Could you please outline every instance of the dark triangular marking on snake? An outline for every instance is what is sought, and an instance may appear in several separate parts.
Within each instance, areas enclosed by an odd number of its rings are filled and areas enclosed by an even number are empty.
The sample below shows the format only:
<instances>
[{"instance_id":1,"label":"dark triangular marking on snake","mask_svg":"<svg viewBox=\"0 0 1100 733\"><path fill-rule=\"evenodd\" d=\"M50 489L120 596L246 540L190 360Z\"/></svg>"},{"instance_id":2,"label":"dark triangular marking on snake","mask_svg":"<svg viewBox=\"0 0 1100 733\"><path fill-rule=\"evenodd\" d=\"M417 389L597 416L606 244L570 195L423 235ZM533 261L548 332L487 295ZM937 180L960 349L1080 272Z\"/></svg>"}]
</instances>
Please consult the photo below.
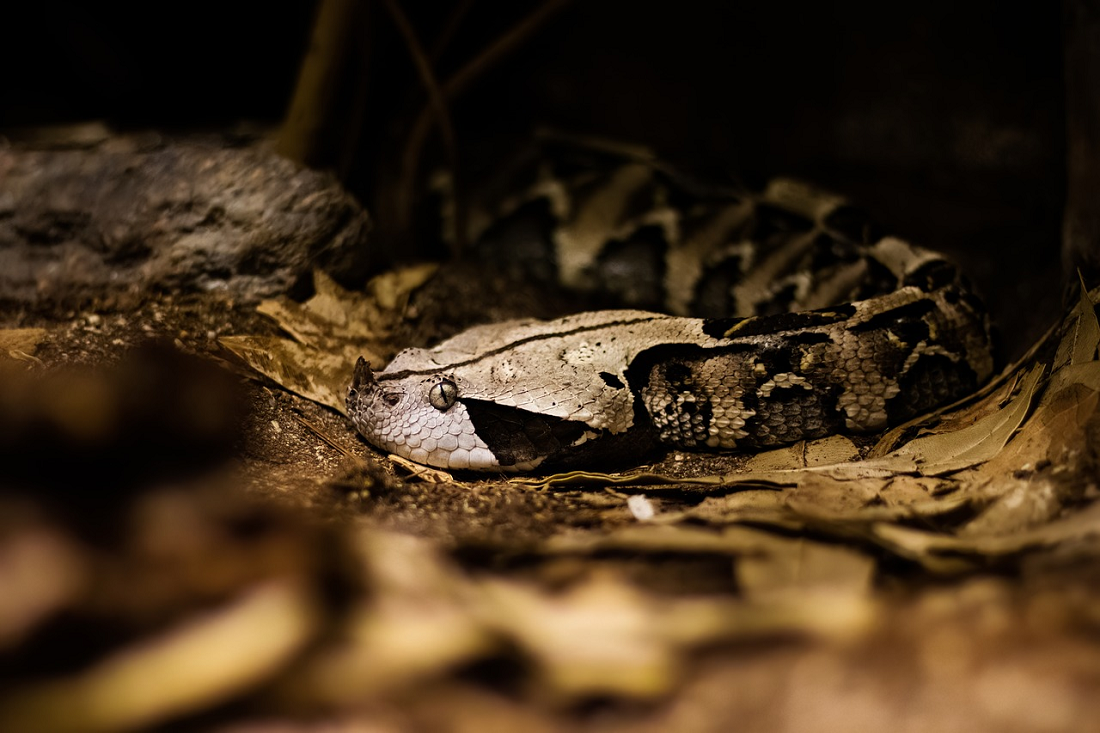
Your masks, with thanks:
<instances>
[{"instance_id":1,"label":"dark triangular marking on snake","mask_svg":"<svg viewBox=\"0 0 1100 733\"><path fill-rule=\"evenodd\" d=\"M583 437L588 427L583 423L534 413L521 409L478 400L462 400L480 438L489 448L502 466L512 466L527 463L559 453Z\"/></svg>"},{"instance_id":2,"label":"dark triangular marking on snake","mask_svg":"<svg viewBox=\"0 0 1100 733\"><path fill-rule=\"evenodd\" d=\"M703 331L706 335L716 338L738 338L831 325L850 319L856 312L854 306L846 303L829 309L778 314L741 319L711 319L704 322Z\"/></svg>"},{"instance_id":3,"label":"dark triangular marking on snake","mask_svg":"<svg viewBox=\"0 0 1100 733\"><path fill-rule=\"evenodd\" d=\"M952 400L977 388L977 377L968 364L956 362L941 354L923 354L898 380L899 393L885 404L891 423L902 422Z\"/></svg>"},{"instance_id":4,"label":"dark triangular marking on snake","mask_svg":"<svg viewBox=\"0 0 1100 733\"><path fill-rule=\"evenodd\" d=\"M852 324L851 330L856 333L865 332L882 328L893 328L908 323L919 322L921 318L936 309L936 304L933 300L922 298L877 313L865 321Z\"/></svg>"},{"instance_id":5,"label":"dark triangular marking on snake","mask_svg":"<svg viewBox=\"0 0 1100 733\"><path fill-rule=\"evenodd\" d=\"M956 282L958 276L956 268L952 264L940 259L934 259L921 265L915 270L905 276L902 284L915 286L927 293L950 285Z\"/></svg>"}]
</instances>

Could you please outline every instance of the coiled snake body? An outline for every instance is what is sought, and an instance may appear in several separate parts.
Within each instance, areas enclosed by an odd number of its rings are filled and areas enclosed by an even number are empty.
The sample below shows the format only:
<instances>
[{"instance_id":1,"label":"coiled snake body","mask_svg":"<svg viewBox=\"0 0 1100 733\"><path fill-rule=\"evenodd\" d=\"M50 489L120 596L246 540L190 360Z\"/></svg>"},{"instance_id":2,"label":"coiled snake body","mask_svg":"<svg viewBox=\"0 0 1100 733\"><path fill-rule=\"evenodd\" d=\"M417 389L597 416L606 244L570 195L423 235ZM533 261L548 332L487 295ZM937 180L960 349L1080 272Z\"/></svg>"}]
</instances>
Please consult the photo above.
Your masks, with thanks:
<instances>
[{"instance_id":1,"label":"coiled snake body","mask_svg":"<svg viewBox=\"0 0 1100 733\"><path fill-rule=\"evenodd\" d=\"M375 446L418 462L450 469L523 471L638 460L657 444L712 450L756 449L843 432L874 432L967 394L992 372L988 318L953 265L938 254L877 233L845 200L789 180L776 180L758 194L695 187L650 160L632 158L601 168L570 165L567 175L547 164L480 236L499 252L512 253L514 268L545 268L550 260L566 285L610 289L628 304L649 307L657 296L675 316L643 310L591 311L551 321L522 320L474 327L430 349L405 349L380 373L360 358L347 395L348 413L359 431Z\"/></svg>"}]
</instances>

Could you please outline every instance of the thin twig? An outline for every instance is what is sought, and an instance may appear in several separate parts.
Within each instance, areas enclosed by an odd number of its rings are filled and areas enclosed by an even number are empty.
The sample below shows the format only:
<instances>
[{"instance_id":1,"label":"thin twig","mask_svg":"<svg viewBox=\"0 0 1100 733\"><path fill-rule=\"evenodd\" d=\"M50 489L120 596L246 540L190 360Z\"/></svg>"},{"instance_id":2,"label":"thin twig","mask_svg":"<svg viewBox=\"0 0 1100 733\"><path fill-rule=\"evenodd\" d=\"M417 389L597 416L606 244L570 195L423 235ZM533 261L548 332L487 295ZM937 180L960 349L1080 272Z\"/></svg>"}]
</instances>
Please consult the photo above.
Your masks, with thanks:
<instances>
[{"instance_id":1,"label":"thin twig","mask_svg":"<svg viewBox=\"0 0 1100 733\"><path fill-rule=\"evenodd\" d=\"M330 447L340 453L346 458L355 458L356 456L348 450L340 445L318 427L305 418L299 415L294 415L295 419L302 425L309 430Z\"/></svg>"},{"instance_id":2,"label":"thin twig","mask_svg":"<svg viewBox=\"0 0 1100 733\"><path fill-rule=\"evenodd\" d=\"M440 87L443 98L451 98L461 93L468 85L507 55L516 49L554 14L565 7L572 0L548 0L507 31L492 44L457 72ZM426 106L421 112L410 131L403 151L401 172L396 194L397 216L401 231L408 231L412 218L412 205L421 155L432 121L432 107ZM456 228L459 242L464 234ZM460 202L456 200L456 209L461 210ZM457 200L459 192L456 186L455 195Z\"/></svg>"},{"instance_id":3,"label":"thin twig","mask_svg":"<svg viewBox=\"0 0 1100 733\"><path fill-rule=\"evenodd\" d=\"M454 478L450 473L413 462L400 456L393 454L389 454L385 457L394 464L408 471L414 477L432 483L454 483Z\"/></svg>"},{"instance_id":4,"label":"thin twig","mask_svg":"<svg viewBox=\"0 0 1100 733\"><path fill-rule=\"evenodd\" d=\"M434 120L439 129L448 166L451 172L452 183L457 186L458 176L458 165L454 131L446 101L433 71L429 60L412 26L398 4L396 0L384 0L386 7L403 38L429 99L429 105L425 110L429 122ZM396 202L401 218L402 231L407 231L411 216L413 197L413 189L398 188L398 197ZM455 241L456 250L461 247L464 228L461 221L456 220L456 230L459 234Z\"/></svg>"},{"instance_id":5,"label":"thin twig","mask_svg":"<svg viewBox=\"0 0 1100 733\"><path fill-rule=\"evenodd\" d=\"M474 0L459 0L447 21L444 27L435 40L429 57L433 64L438 61L452 40L465 17L474 4Z\"/></svg>"},{"instance_id":6,"label":"thin twig","mask_svg":"<svg viewBox=\"0 0 1100 733\"><path fill-rule=\"evenodd\" d=\"M515 50L535 31L539 29L549 18L569 4L573 0L548 0L507 31L495 42L463 67L442 85L444 94L449 97L459 94L473 81L507 55Z\"/></svg>"}]
</instances>

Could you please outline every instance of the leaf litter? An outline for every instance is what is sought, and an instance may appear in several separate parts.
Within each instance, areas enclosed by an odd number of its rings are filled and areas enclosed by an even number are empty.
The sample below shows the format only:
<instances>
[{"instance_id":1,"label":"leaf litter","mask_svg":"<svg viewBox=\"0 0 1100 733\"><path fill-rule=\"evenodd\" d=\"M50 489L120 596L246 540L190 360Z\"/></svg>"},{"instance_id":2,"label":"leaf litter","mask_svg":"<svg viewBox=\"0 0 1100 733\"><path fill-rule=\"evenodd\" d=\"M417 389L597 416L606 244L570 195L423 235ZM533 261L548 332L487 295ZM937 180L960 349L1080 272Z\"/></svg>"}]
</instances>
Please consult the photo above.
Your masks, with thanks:
<instances>
[{"instance_id":1,"label":"leaf litter","mask_svg":"<svg viewBox=\"0 0 1100 733\"><path fill-rule=\"evenodd\" d=\"M716 529L743 522L809 530L847 541L854 537L932 569L943 568L938 556L949 550L976 565L1033 545L1044 536L1065 536L1053 520L1081 492L1074 463L1088 456L1083 434L1095 411L1100 385L1100 330L1093 305L1098 295L1089 295L1082 286L1080 298L1059 329L1052 329L1045 341L1057 338L1053 356L1044 361L1035 356L1050 345L1039 344L975 396L887 432L876 445L862 449L847 436L834 436L751 455L732 473L683 476L656 470L619 474L579 471L534 478L513 478L510 483L542 488L596 490L602 487L630 487L628 494L669 491L672 486L697 498L692 505L656 513L631 498L634 516L672 528L685 522L703 522ZM388 273L372 282L365 295L349 294L318 273L315 297L300 305L285 299L265 302L258 310L274 319L289 336L283 339L223 339L223 343L264 375L292 391L342 412L342 395L351 365L360 353L379 363L393 355L386 343L411 293L433 274L428 266Z\"/></svg>"},{"instance_id":2,"label":"leaf litter","mask_svg":"<svg viewBox=\"0 0 1100 733\"><path fill-rule=\"evenodd\" d=\"M667 461L646 471L618 475L581 472L504 483L511 492L552 491L590 499L610 520L582 528L551 528L544 540L496 541L477 550L498 558L485 567L456 561L462 546L392 532L367 520L351 539L352 559L369 592L353 596L347 610L322 632L318 600L284 580L267 581L201 623L233 625L249 619L251 599L273 592L298 594L289 608L310 608L285 629L286 653L297 649L295 664L281 667L276 654L227 671L223 691L263 681L264 694L289 710L308 711L340 709L445 681L454 671L504 656L521 662L521 694L557 706L595 698L658 699L677 691L701 650L740 642L797 637L845 650L855 639L870 643L882 632L884 560L905 562L932 574L956 575L1015 561L1028 552L1079 545L1100 548L1100 529L1090 436L1100 398L1099 330L1092 296L1084 295L1046 343L970 400L888 433L874 445L839 436L753 455L724 473L671 472ZM350 366L361 353L380 362L394 353L389 339L414 289L430 274L422 269L377 281L368 295L349 294L318 275L315 298L302 304L276 300L260 306L287 337L228 337L221 342L260 374L290 390L339 412ZM216 636L185 625L121 649L119 657L67 680L48 682L0 701L0 719L35 731L33 712L54 711L43 719L70 731L103 729L61 704L75 689L113 698L110 722L137 728L219 697L209 683L186 682L187 689L166 697L135 697L123 660L157 659L180 643L199 658L212 651ZM727 566L732 592L657 592L648 584L663 565L695 562L702 558ZM494 481L466 482L436 474L439 490L456 485L476 496ZM238 633L266 633L259 623ZM117 671L91 681L101 668ZM514 560L525 572L507 570Z\"/></svg>"},{"instance_id":3,"label":"leaf litter","mask_svg":"<svg viewBox=\"0 0 1100 733\"><path fill-rule=\"evenodd\" d=\"M436 264L412 266L380 275L368 283L365 293L353 293L342 288L319 269L313 272L314 295L302 304L285 297L263 301L257 308L258 312L271 318L288 336L227 336L220 339L221 344L251 368L293 393L345 414L344 396L355 360L361 355L377 367L393 356L395 350L388 340L403 316L410 293L432 276Z\"/></svg>"}]
</instances>

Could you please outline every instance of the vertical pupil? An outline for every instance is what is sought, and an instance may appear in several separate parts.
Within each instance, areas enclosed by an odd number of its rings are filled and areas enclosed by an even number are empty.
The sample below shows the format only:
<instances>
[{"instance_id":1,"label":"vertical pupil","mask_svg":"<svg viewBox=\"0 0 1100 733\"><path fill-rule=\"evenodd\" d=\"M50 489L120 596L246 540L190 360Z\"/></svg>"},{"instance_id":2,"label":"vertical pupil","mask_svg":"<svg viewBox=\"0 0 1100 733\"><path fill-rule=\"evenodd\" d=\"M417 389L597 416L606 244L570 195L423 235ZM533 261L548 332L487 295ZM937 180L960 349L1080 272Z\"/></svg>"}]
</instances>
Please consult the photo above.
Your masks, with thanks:
<instances>
[{"instance_id":1,"label":"vertical pupil","mask_svg":"<svg viewBox=\"0 0 1100 733\"><path fill-rule=\"evenodd\" d=\"M457 393L455 385L449 381L445 380L432 386L429 391L429 401L432 406L442 411L450 408L454 403Z\"/></svg>"}]
</instances>

